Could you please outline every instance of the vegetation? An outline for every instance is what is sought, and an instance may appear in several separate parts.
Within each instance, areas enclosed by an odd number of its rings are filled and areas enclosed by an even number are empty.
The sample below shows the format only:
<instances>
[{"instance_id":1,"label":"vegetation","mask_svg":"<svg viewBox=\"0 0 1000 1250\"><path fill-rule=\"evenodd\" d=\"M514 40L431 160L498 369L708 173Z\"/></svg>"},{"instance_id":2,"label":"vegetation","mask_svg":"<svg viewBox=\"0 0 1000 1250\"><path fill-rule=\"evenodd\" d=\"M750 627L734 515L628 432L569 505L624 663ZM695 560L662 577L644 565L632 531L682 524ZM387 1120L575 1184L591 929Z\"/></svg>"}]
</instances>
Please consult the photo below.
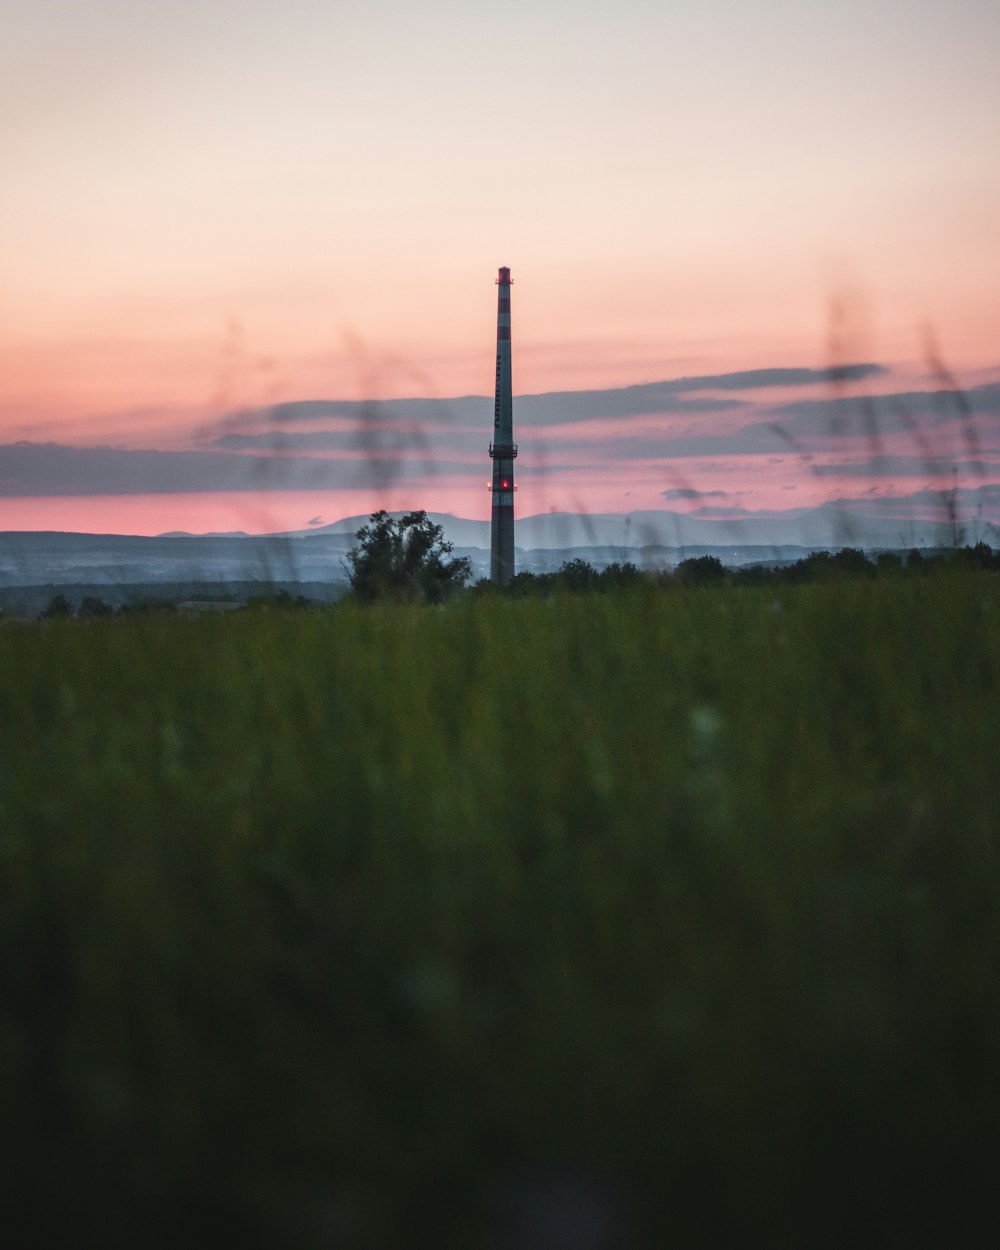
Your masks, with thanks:
<instances>
[{"instance_id":1,"label":"vegetation","mask_svg":"<svg viewBox=\"0 0 1000 1250\"><path fill-rule=\"evenodd\" d=\"M708 555L683 559L673 569L641 570L632 562L615 562L599 569L579 558L565 562L555 573L520 572L502 593L485 578L471 589L476 595L507 595L517 598L565 593L615 592L642 584L669 589L717 584L774 586L843 578L925 575L946 570L1000 572L1000 553L981 543L961 548L877 552L869 556L857 548L815 552L795 562L775 565L757 564L728 568L717 557ZM102 598L92 586L66 586L54 593L55 587L33 586L0 589L0 620L5 606L13 617L41 619L203 611L244 606L250 608L315 608L339 600L349 587L341 582L250 582L230 581L107 586ZM443 540L443 530L416 512L396 522L377 512L357 536L361 542L348 557L359 566L353 592L360 601L440 603L463 589L472 567L467 558L448 559L454 547Z\"/></svg>"},{"instance_id":2,"label":"vegetation","mask_svg":"<svg viewBox=\"0 0 1000 1250\"><path fill-rule=\"evenodd\" d=\"M1000 579L939 570L934 575L839 578L778 586L702 585L669 593L628 572L607 593L461 597L444 611L343 602L331 609L3 624L0 640L0 1085L4 1109L3 1226L9 1245L384 1247L899 1247L989 1244L1000 1113L1000 889L995 728L1000 710Z\"/></svg>"},{"instance_id":3,"label":"vegetation","mask_svg":"<svg viewBox=\"0 0 1000 1250\"><path fill-rule=\"evenodd\" d=\"M383 510L372 514L368 523L357 532L358 545L347 554L352 592L362 601L387 600L398 602L439 603L466 583L471 575L471 561L465 557L450 557L454 545L444 540L442 527L430 521L424 511L413 512L396 519Z\"/></svg>"},{"instance_id":4,"label":"vegetation","mask_svg":"<svg viewBox=\"0 0 1000 1250\"><path fill-rule=\"evenodd\" d=\"M69 617L72 613L72 607L65 595L58 593L50 601L42 614L42 619L56 619Z\"/></svg>"}]
</instances>

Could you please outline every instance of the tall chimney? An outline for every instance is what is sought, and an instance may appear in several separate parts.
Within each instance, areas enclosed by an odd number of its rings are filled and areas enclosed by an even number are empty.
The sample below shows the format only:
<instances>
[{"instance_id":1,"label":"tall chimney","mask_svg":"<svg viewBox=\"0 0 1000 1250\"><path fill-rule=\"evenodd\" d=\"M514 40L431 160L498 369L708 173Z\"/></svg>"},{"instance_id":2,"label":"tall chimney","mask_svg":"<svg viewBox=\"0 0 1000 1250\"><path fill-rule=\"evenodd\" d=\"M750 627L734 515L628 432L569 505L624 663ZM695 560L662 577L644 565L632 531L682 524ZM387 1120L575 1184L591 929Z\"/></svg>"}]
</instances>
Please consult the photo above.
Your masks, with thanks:
<instances>
[{"instance_id":1,"label":"tall chimney","mask_svg":"<svg viewBox=\"0 0 1000 1250\"><path fill-rule=\"evenodd\" d=\"M497 585L506 586L514 576L514 460L517 455L517 446L513 443L512 414L510 287L510 268L500 267L498 279L497 350L494 427L493 440L490 446L490 456L493 462L491 540L491 580Z\"/></svg>"}]
</instances>

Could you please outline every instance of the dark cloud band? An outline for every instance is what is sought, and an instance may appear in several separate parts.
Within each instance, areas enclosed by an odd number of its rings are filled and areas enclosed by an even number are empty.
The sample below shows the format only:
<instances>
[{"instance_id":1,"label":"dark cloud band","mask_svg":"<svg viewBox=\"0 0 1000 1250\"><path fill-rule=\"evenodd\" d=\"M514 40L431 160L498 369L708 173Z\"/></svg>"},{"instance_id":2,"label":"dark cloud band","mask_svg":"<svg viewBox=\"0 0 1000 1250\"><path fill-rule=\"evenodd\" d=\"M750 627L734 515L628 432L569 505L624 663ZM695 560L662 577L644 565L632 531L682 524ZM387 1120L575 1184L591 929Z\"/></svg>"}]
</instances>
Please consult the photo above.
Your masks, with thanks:
<instances>
[{"instance_id":1,"label":"dark cloud band","mask_svg":"<svg viewBox=\"0 0 1000 1250\"><path fill-rule=\"evenodd\" d=\"M874 363L857 363L826 369L800 368L773 368L694 376L624 387L581 391L561 391L516 396L516 420L520 426L560 424L586 420L666 413L695 414L736 410L747 402L736 398L689 397L702 392L744 392L774 388L808 386L866 380L886 373L885 367ZM493 399L484 395L439 399L413 398L378 401L310 400L239 412L226 417L227 424L248 425L264 423L276 425L344 418L361 423L376 421L416 421L478 428L483 422L483 412L492 412Z\"/></svg>"}]
</instances>

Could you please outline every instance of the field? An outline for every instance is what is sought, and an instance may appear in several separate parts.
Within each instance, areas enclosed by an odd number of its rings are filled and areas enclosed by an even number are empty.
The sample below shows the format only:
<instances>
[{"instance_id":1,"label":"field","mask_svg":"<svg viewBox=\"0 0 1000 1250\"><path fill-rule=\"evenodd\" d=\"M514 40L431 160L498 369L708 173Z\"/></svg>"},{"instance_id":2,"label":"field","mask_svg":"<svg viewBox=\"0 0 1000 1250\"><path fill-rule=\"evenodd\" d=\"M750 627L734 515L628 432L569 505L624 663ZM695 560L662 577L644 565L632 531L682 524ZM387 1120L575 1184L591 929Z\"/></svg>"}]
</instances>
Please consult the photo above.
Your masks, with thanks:
<instances>
[{"instance_id":1,"label":"field","mask_svg":"<svg viewBox=\"0 0 1000 1250\"><path fill-rule=\"evenodd\" d=\"M55 622L0 627L0 1026L6 1245L482 1248L987 1246L997 1170L1000 1115L1000 578L941 573L924 578L513 599L468 597L444 608L360 608Z\"/></svg>"}]
</instances>

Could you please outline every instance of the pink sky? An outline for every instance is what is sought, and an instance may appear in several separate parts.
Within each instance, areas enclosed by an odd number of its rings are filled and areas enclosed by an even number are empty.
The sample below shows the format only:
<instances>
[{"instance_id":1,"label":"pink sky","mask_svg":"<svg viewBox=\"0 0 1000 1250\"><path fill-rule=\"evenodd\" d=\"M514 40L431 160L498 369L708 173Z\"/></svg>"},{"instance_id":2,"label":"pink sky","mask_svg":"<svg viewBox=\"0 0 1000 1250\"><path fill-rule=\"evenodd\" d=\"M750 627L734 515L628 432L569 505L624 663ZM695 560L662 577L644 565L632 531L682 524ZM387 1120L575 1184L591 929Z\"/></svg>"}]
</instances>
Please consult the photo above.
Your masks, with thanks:
<instances>
[{"instance_id":1,"label":"pink sky","mask_svg":"<svg viewBox=\"0 0 1000 1250\"><path fill-rule=\"evenodd\" d=\"M696 489L712 507L779 508L874 491L905 496L925 484L911 462L923 455L929 481L941 481L949 455L976 464L974 483L993 482L999 419L989 387L1000 379L1000 153L998 149L1000 14L988 0L850 0L808 8L765 0L734 9L715 0L681 14L647 0L627 0L624 12L592 3L461 7L433 0L417 15L386 0L330 7L313 0L219 0L205 11L104 0L40 0L5 16L0 51L0 129L10 174L0 213L8 245L0 307L0 442L119 448L124 452L217 453L225 433L267 434L267 415L297 401L486 398L478 447L474 412L461 414L462 446L431 421L421 454L394 409L380 447L396 467L363 480L344 472L320 489L321 467L257 490L216 487L205 463L159 461L144 493L119 456L105 482L94 459L74 485L72 456L0 451L0 528L137 532L299 528L386 505L486 517L497 265L513 268L514 394L577 393L679 379L873 361L884 368L847 393L880 396L879 455L911 458L875 464L864 422L799 458L791 445L758 452L746 426L806 420L788 405L837 398L829 384L700 390L690 398L739 401L728 409L684 404L624 415L583 400L580 421L519 420L519 513L699 506L664 492ZM949 387L940 362L976 400L972 418L945 417L926 395ZM357 457L367 436L356 418L357 447L299 449L314 461ZM699 456L669 439L734 437ZM280 427L336 434L335 420Z\"/></svg>"}]
</instances>

